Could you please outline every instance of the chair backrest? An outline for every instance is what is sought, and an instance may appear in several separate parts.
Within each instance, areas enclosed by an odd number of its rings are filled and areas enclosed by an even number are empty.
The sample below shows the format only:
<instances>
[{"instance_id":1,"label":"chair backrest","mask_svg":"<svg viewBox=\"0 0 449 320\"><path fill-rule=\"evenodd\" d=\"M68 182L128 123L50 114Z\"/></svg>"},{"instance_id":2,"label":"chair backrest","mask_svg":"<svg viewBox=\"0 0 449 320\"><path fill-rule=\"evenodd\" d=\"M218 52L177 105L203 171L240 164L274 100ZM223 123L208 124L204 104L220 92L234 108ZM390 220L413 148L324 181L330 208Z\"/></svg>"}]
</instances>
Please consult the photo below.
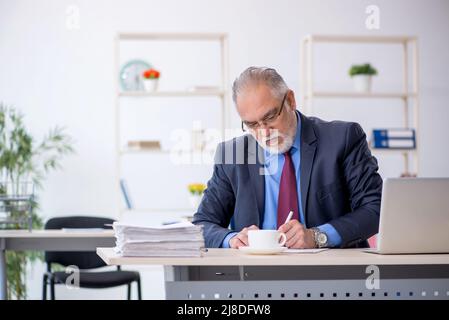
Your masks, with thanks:
<instances>
[{"instance_id":1,"label":"chair backrest","mask_svg":"<svg viewBox=\"0 0 449 320\"><path fill-rule=\"evenodd\" d=\"M94 252L59 252L47 251L45 254L45 260L50 268L51 263L58 263L64 266L74 265L81 269L89 269L102 267L106 265L102 259ZM47 221L45 225L45 229L79 228L97 228L112 229L104 224L112 224L115 220L107 218L84 216L70 216L68 217L62 217L52 218Z\"/></svg>"}]
</instances>

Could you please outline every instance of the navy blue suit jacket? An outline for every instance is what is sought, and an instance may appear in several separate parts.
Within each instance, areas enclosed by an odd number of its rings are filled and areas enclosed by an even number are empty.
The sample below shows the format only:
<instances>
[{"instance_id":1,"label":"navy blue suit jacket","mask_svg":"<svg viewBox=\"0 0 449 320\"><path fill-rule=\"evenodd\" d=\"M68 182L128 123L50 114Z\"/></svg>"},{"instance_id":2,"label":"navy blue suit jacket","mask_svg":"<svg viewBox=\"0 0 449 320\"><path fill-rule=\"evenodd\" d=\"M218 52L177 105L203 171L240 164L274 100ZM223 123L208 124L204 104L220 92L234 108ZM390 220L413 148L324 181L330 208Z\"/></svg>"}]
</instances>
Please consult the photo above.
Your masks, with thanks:
<instances>
[{"instance_id":1,"label":"navy blue suit jacket","mask_svg":"<svg viewBox=\"0 0 449 320\"><path fill-rule=\"evenodd\" d=\"M341 247L368 247L367 239L378 232L382 184L382 180L379 174L377 161L371 154L366 140L366 136L359 124L355 123L338 121L327 122L317 118L305 116L298 112L301 120L301 166L300 170L301 196L307 228L329 223L337 230L342 239ZM220 247L227 234L252 225L262 226L264 214L264 189L263 150L251 135L245 135L219 144L216 154L213 176L209 181L200 206L194 216L193 223L203 225L206 247ZM233 230L228 227L232 218Z\"/></svg>"}]
</instances>

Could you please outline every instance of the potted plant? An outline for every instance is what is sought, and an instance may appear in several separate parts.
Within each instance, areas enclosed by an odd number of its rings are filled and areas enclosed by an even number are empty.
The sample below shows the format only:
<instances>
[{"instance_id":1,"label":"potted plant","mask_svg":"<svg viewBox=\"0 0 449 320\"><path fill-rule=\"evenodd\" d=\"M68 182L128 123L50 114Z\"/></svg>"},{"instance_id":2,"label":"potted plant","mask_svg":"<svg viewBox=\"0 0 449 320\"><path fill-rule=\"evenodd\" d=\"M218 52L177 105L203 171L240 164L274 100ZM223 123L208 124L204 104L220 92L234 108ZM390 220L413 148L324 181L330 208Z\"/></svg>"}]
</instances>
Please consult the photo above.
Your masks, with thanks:
<instances>
[{"instance_id":1,"label":"potted plant","mask_svg":"<svg viewBox=\"0 0 449 320\"><path fill-rule=\"evenodd\" d=\"M349 71L349 74L352 78L354 83L354 87L356 91L361 92L371 92L371 82L372 76L377 75L377 70L368 63L360 65L352 65Z\"/></svg>"},{"instance_id":2,"label":"potted plant","mask_svg":"<svg viewBox=\"0 0 449 320\"><path fill-rule=\"evenodd\" d=\"M145 90L151 92L153 92L157 90L158 80L160 76L160 72L155 69L148 69L143 72L144 86Z\"/></svg>"},{"instance_id":3,"label":"potted plant","mask_svg":"<svg viewBox=\"0 0 449 320\"><path fill-rule=\"evenodd\" d=\"M63 156L73 152L71 138L64 133L64 129L57 127L51 130L40 142L36 141L25 127L22 114L13 108L0 104L0 195L8 195L11 189L13 195L23 191L22 186L32 185L37 189L41 188L45 174L60 167L60 162ZM41 253L34 252L6 251L6 258L8 286L7 298L26 299L26 284L25 286L27 264L43 257ZM33 228L37 229L42 228L42 219L37 215L38 199L34 194L31 205L31 213ZM8 220L20 220L26 214L31 214L17 208L6 212ZM0 229L17 229L21 225L9 224L0 224Z\"/></svg>"},{"instance_id":4,"label":"potted plant","mask_svg":"<svg viewBox=\"0 0 449 320\"><path fill-rule=\"evenodd\" d=\"M188 189L190 193L190 203L194 211L197 211L199 205L201 201L203 193L206 188L206 185L202 183L193 183L188 185Z\"/></svg>"}]
</instances>

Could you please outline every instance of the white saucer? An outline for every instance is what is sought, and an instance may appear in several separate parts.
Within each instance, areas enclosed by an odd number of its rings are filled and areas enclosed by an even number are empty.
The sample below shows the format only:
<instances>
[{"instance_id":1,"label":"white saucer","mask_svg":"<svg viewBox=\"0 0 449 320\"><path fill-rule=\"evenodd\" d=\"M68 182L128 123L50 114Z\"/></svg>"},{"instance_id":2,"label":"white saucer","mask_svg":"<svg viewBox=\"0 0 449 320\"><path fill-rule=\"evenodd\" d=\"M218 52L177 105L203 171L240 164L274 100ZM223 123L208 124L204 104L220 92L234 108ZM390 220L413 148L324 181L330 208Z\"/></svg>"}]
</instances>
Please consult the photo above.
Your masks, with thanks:
<instances>
[{"instance_id":1,"label":"white saucer","mask_svg":"<svg viewBox=\"0 0 449 320\"><path fill-rule=\"evenodd\" d=\"M239 250L245 253L250 254L268 255L273 254L277 254L287 250L287 247L283 247L265 248L257 248L246 246L248 247L239 247Z\"/></svg>"}]
</instances>

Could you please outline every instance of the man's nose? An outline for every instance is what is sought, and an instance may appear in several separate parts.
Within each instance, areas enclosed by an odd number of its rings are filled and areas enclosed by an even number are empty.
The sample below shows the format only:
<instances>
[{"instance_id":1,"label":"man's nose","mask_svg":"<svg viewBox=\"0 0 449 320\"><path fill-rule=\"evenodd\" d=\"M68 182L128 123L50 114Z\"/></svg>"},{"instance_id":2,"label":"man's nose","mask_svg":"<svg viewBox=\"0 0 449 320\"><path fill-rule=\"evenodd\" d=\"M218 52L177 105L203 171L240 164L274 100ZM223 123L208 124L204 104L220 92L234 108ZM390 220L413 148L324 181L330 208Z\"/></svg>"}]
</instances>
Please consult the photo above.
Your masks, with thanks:
<instances>
[{"instance_id":1,"label":"man's nose","mask_svg":"<svg viewBox=\"0 0 449 320\"><path fill-rule=\"evenodd\" d=\"M264 125L259 128L260 132L261 135L265 137L268 137L270 134L270 130L272 130L268 127Z\"/></svg>"}]
</instances>

